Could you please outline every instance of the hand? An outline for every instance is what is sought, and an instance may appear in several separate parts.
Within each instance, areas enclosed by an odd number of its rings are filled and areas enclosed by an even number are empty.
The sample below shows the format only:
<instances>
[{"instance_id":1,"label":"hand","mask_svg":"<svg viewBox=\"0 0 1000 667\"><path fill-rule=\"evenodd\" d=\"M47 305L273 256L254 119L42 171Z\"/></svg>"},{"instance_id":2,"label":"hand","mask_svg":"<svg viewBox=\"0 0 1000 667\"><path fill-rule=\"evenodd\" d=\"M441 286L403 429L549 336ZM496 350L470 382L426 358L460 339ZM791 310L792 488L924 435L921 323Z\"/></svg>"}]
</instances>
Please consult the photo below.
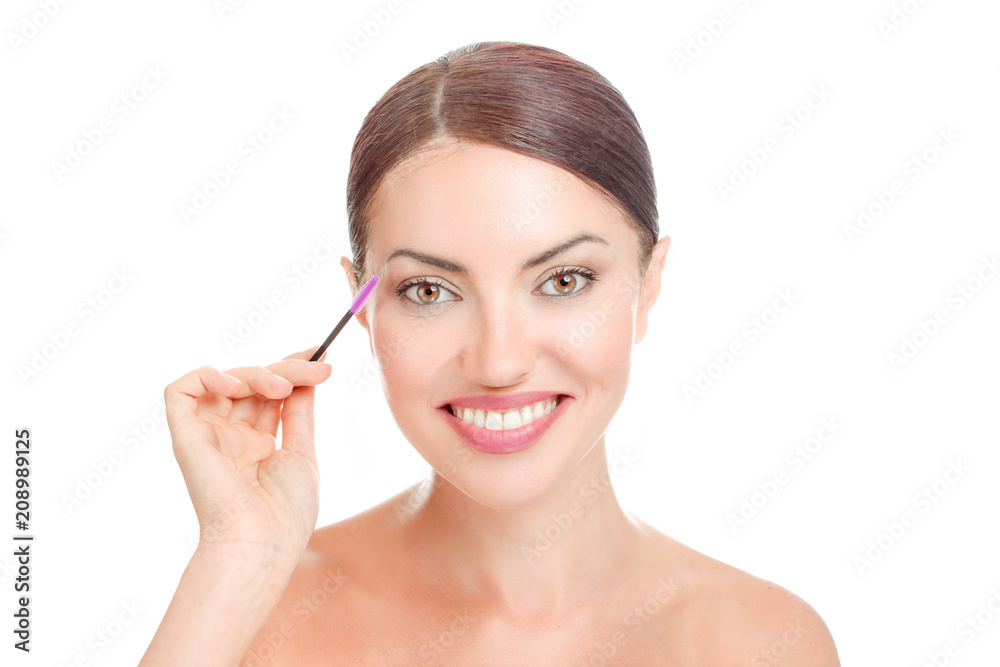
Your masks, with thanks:
<instances>
[{"instance_id":1,"label":"hand","mask_svg":"<svg viewBox=\"0 0 1000 667\"><path fill-rule=\"evenodd\" d=\"M202 531L198 550L221 550L235 556L298 559L308 542L318 518L319 478L314 442L314 387L329 378L333 368L325 362L308 362L318 345L265 367L249 366L227 370L233 381L212 366L200 367L168 385L164 391L166 414L175 456L183 474ZM282 426L282 447L275 450L279 419Z\"/></svg>"}]
</instances>

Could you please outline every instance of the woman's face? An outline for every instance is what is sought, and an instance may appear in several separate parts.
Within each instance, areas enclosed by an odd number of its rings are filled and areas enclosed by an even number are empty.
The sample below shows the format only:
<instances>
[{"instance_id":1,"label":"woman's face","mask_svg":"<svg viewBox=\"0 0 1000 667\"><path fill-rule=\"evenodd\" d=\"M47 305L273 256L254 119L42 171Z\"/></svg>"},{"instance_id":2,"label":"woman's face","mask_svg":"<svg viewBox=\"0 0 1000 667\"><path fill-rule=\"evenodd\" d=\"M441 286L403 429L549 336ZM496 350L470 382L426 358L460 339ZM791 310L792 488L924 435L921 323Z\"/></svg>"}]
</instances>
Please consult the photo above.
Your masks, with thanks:
<instances>
[{"instance_id":1,"label":"woman's face","mask_svg":"<svg viewBox=\"0 0 1000 667\"><path fill-rule=\"evenodd\" d=\"M490 507L509 508L534 503L555 489L601 438L627 391L632 346L644 336L648 311L658 292L661 264L669 239L660 241L645 281L641 283L637 265L638 240L622 213L575 176L550 164L490 145L449 141L396 167L381 186L373 213L367 262L380 282L359 319L368 331L390 409L403 434L440 475L469 496ZM563 397L549 426L530 447L511 453L485 453L460 435L448 406L465 397L500 397L524 391ZM346 258L341 262L350 277L351 263Z\"/></svg>"}]
</instances>

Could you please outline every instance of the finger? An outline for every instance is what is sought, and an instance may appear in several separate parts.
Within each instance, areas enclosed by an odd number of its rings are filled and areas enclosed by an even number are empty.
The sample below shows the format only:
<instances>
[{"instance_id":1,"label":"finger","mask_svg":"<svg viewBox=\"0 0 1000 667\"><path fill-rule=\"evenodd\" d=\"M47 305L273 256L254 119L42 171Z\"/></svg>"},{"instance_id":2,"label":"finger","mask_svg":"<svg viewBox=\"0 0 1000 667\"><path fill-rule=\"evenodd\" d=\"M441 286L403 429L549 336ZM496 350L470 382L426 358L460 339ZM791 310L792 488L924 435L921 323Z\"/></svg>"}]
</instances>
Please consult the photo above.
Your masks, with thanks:
<instances>
[{"instance_id":1,"label":"finger","mask_svg":"<svg viewBox=\"0 0 1000 667\"><path fill-rule=\"evenodd\" d=\"M248 367L244 369L234 369L232 374L238 377L243 375L251 389L255 386L271 390L275 393L261 390L244 397L237 393L232 399L232 407L228 420L232 424L238 424L256 429L262 415L268 411L276 413L284 397L291 393L293 383L263 367ZM276 431L269 428L271 435L275 435Z\"/></svg>"},{"instance_id":2,"label":"finger","mask_svg":"<svg viewBox=\"0 0 1000 667\"><path fill-rule=\"evenodd\" d=\"M299 359L286 359L264 367L267 371L286 379L296 386L312 386L320 384L328 379L332 372L332 366L323 362L310 362Z\"/></svg>"},{"instance_id":3,"label":"finger","mask_svg":"<svg viewBox=\"0 0 1000 667\"><path fill-rule=\"evenodd\" d=\"M198 449L204 446L212 447L216 444L212 440L213 431L210 425L206 424L200 413L205 410L221 412L223 403L228 412L229 396L238 392L241 387L241 383L226 377L218 370L210 366L204 366L188 373L168 385L164 390L165 412L173 444L174 453L183 468Z\"/></svg>"},{"instance_id":4,"label":"finger","mask_svg":"<svg viewBox=\"0 0 1000 667\"><path fill-rule=\"evenodd\" d=\"M282 375L262 366L247 366L228 369L225 373L241 381L241 389L228 397L233 400L248 397L257 394L266 399L280 399L286 397L291 391L291 381Z\"/></svg>"},{"instance_id":5,"label":"finger","mask_svg":"<svg viewBox=\"0 0 1000 667\"><path fill-rule=\"evenodd\" d=\"M302 359L308 361L320 346L321 345L314 345L314 346L298 352L293 353L285 357L285 359ZM324 352L317 361L311 363L324 362L329 350L325 350Z\"/></svg>"},{"instance_id":6,"label":"finger","mask_svg":"<svg viewBox=\"0 0 1000 667\"><path fill-rule=\"evenodd\" d=\"M281 410L282 438L281 448L293 452L298 452L317 465L315 451L314 408L315 386L300 386L295 388L291 395L284 400Z\"/></svg>"},{"instance_id":7,"label":"finger","mask_svg":"<svg viewBox=\"0 0 1000 667\"><path fill-rule=\"evenodd\" d=\"M245 367L230 370L230 374L242 379L246 377L252 388L255 380L260 387L276 388L275 381L282 383L285 379L293 386L311 386L325 381L332 374L332 366L323 362L308 362L316 347L290 355L280 362L264 367ZM281 400L291 393L291 388L286 388L282 393L276 394L261 391L250 395L253 400L234 400L231 413L228 419L230 423L239 424L269 432L272 436L276 435L280 416ZM240 399L245 398L238 392L232 399ZM276 377L269 379L262 371Z\"/></svg>"},{"instance_id":8,"label":"finger","mask_svg":"<svg viewBox=\"0 0 1000 667\"><path fill-rule=\"evenodd\" d=\"M309 361L319 346L313 346L304 350L290 354L281 361L267 366L267 370L289 380L294 386L314 386L323 382L331 376L333 367L321 360L326 358L326 350L316 362ZM280 419L280 411L273 408L277 406L273 403L262 410L257 421L257 427L275 433Z\"/></svg>"},{"instance_id":9,"label":"finger","mask_svg":"<svg viewBox=\"0 0 1000 667\"><path fill-rule=\"evenodd\" d=\"M271 372L286 378L296 386L313 386L323 382L331 376L333 368L322 360L326 358L326 350L316 362L309 361L319 346L313 346L304 350L287 355L283 361L265 367ZM276 434L281 417L281 407L278 402L272 401L263 407L259 414L255 427L261 430L266 430L272 434Z\"/></svg>"},{"instance_id":10,"label":"finger","mask_svg":"<svg viewBox=\"0 0 1000 667\"><path fill-rule=\"evenodd\" d=\"M282 424L282 448L294 449L299 443L300 438L305 440L302 451L315 462L313 443L314 418L313 413L315 390L315 385L322 383L332 375L332 366L322 361L311 362L307 361L319 346L315 346L306 350L290 355L281 362L272 365L267 368L282 374L296 385L296 389L284 400L279 413L274 404L265 408L257 424L257 428L266 428L273 434L277 432L279 420ZM311 391L298 391L301 389L310 389Z\"/></svg>"},{"instance_id":11,"label":"finger","mask_svg":"<svg viewBox=\"0 0 1000 667\"><path fill-rule=\"evenodd\" d=\"M260 394L255 394L251 396L233 401L228 420L230 424L243 426L256 429L260 423L263 415L270 410L274 411L280 406L281 398L269 398Z\"/></svg>"},{"instance_id":12,"label":"finger","mask_svg":"<svg viewBox=\"0 0 1000 667\"><path fill-rule=\"evenodd\" d=\"M229 411L223 416L230 423L254 428L263 412L269 404L280 405L280 401L291 393L293 386L290 382L258 365L228 369L226 373L242 381L241 389L229 397L231 405Z\"/></svg>"},{"instance_id":13,"label":"finger","mask_svg":"<svg viewBox=\"0 0 1000 667\"><path fill-rule=\"evenodd\" d=\"M265 434L255 430L250 430L230 425L223 426L219 451L229 459L236 470L243 471L249 470L257 463L271 455L276 450L276 439L269 434Z\"/></svg>"},{"instance_id":14,"label":"finger","mask_svg":"<svg viewBox=\"0 0 1000 667\"><path fill-rule=\"evenodd\" d=\"M261 431L265 431L276 437L280 419L282 405L277 402L273 402L264 406L255 424L254 428ZM289 395L294 395L294 391Z\"/></svg>"},{"instance_id":15,"label":"finger","mask_svg":"<svg viewBox=\"0 0 1000 667\"><path fill-rule=\"evenodd\" d=\"M179 426L189 423L191 419L197 418L202 406L216 401L228 403L228 398L241 390L241 382L225 376L221 371L210 366L204 366L190 372L171 383L164 389L165 409L169 425Z\"/></svg>"}]
</instances>

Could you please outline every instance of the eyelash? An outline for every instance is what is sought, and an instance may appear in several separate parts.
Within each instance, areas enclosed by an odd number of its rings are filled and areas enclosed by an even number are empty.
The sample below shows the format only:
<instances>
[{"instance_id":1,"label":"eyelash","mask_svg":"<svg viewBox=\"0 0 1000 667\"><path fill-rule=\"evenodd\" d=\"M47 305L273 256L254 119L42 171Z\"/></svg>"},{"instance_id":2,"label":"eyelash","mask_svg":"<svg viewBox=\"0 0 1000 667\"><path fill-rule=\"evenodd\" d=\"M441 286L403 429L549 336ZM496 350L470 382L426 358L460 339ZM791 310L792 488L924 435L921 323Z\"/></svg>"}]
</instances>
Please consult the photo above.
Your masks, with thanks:
<instances>
[{"instance_id":1,"label":"eyelash","mask_svg":"<svg viewBox=\"0 0 1000 667\"><path fill-rule=\"evenodd\" d=\"M570 299L578 296L590 289L591 284L598 281L597 274L591 270L583 267L573 266L575 267L560 267L552 271L542 284L556 277L575 273L584 276L588 281L584 288L572 294L563 296L557 295L542 295L545 296L566 299ZM446 290L451 291L444 285L432 279L424 279L419 278L408 281L396 289L396 295L401 298L419 308L431 308L445 304L445 302L427 305L415 302L405 296L405 292L411 287L418 285L434 285Z\"/></svg>"}]
</instances>

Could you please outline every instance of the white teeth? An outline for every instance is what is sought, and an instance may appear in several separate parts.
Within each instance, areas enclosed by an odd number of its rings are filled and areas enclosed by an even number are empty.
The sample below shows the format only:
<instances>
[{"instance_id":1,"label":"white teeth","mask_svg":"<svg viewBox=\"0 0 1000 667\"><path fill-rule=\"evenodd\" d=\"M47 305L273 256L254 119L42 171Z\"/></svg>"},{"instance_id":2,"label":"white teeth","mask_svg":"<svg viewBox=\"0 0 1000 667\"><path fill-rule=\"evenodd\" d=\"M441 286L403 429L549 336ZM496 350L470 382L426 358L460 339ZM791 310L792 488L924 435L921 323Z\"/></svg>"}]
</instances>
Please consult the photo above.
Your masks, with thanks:
<instances>
[{"instance_id":1,"label":"white teeth","mask_svg":"<svg viewBox=\"0 0 1000 667\"><path fill-rule=\"evenodd\" d=\"M521 415L519 410L515 411L511 411L503 414L502 425L503 430L508 430L522 427L522 422Z\"/></svg>"},{"instance_id":2,"label":"white teeth","mask_svg":"<svg viewBox=\"0 0 1000 667\"><path fill-rule=\"evenodd\" d=\"M508 430L522 427L550 413L559 403L559 398L553 398L514 410L505 412L451 406L452 413L465 422L473 425L491 430Z\"/></svg>"},{"instance_id":3,"label":"white teeth","mask_svg":"<svg viewBox=\"0 0 1000 667\"><path fill-rule=\"evenodd\" d=\"M530 423L534 419L532 410L531 406L523 406L519 412L519 416L521 424L525 424Z\"/></svg>"}]
</instances>

